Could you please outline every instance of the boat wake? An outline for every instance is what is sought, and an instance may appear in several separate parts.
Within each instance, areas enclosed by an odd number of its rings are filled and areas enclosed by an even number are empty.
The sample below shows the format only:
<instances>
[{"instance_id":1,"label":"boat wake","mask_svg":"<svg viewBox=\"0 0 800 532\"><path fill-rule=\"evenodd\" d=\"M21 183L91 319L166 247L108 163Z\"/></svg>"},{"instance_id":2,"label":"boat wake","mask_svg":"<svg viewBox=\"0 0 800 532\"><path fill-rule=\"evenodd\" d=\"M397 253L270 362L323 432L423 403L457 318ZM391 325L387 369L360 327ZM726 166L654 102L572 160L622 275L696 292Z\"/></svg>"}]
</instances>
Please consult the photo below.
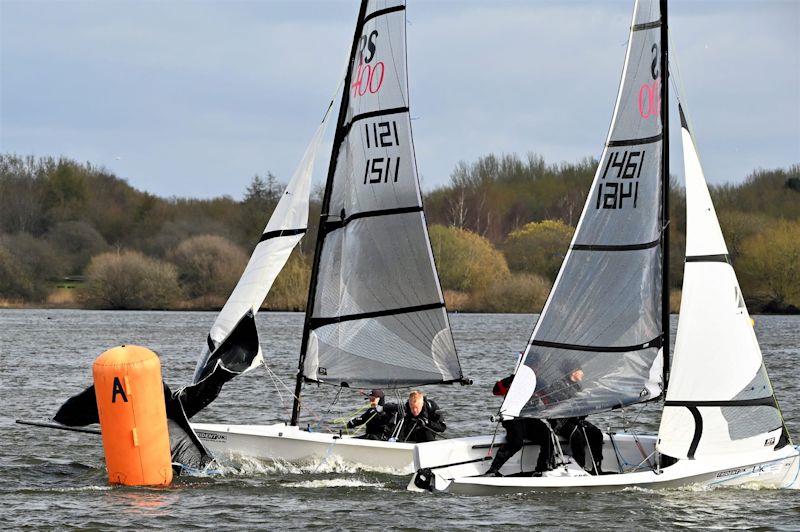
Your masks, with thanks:
<instances>
[{"instance_id":1,"label":"boat wake","mask_svg":"<svg viewBox=\"0 0 800 532\"><path fill-rule=\"evenodd\" d=\"M344 487L349 488L355 488L386 489L384 483L373 481L369 481L353 478L336 478L332 479L323 479L284 483L284 487L297 488L340 488Z\"/></svg>"},{"instance_id":2,"label":"boat wake","mask_svg":"<svg viewBox=\"0 0 800 532\"><path fill-rule=\"evenodd\" d=\"M347 462L336 456L311 460L303 463L294 463L279 459L263 460L250 457L232 455L212 470L188 472L190 476L211 476L215 475L228 476L268 476L322 474L351 474L367 472L374 473L396 475L406 473L393 468L379 467L367 467Z\"/></svg>"}]
</instances>

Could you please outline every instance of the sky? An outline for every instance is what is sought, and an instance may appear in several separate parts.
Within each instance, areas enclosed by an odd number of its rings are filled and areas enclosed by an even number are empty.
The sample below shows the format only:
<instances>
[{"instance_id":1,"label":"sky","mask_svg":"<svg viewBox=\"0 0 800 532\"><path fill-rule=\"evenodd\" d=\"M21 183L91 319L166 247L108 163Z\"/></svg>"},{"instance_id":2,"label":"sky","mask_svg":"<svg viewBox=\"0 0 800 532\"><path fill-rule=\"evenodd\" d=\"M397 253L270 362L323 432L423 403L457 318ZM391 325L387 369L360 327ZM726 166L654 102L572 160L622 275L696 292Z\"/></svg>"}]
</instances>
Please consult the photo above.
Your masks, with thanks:
<instances>
[{"instance_id":1,"label":"sky","mask_svg":"<svg viewBox=\"0 0 800 532\"><path fill-rule=\"evenodd\" d=\"M107 168L137 188L162 196L209 197L224 195L240 198L253 175L271 172L285 182L296 167L343 73L358 9L357 0L291 1L112 0L104 1L0 0L0 153L64 156ZM632 1L410 0L407 12L408 52L412 116L420 179L426 192L447 183L455 164L491 153L537 153L550 163L599 157L611 118L625 52ZM800 1L676 0L669 4L673 77L678 66L705 175L710 183L742 182L754 169L784 167L800 162ZM672 127L672 174L683 176L678 127ZM331 148L321 148L315 178L321 183Z\"/></svg>"}]
</instances>

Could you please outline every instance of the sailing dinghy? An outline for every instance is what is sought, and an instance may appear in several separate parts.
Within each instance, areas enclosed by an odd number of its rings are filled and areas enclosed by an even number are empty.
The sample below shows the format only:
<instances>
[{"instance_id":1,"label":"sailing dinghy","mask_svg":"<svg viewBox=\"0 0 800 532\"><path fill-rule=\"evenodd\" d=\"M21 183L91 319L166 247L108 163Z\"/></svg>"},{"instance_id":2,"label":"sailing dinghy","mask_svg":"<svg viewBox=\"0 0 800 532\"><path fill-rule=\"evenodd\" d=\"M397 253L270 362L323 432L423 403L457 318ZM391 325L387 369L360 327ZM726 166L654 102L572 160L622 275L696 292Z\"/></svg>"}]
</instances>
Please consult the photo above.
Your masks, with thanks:
<instances>
[{"instance_id":1,"label":"sailing dinghy","mask_svg":"<svg viewBox=\"0 0 800 532\"><path fill-rule=\"evenodd\" d=\"M482 436L429 443L415 448L416 474L409 487L476 495L556 490L587 491L634 487L669 488L693 485L799 488L800 456L786 430L711 200L682 105L680 109L686 185L687 237L682 303L671 372L667 374L669 350L667 228L668 168L667 61L667 1L641 0L636 1L622 80L606 145L573 240L499 413L505 419L523 417L550 419L584 416L665 397L659 434L604 433L601 475L591 475L561 452L559 466L539 477L532 476L539 446L527 445L500 470L504 477L483 477L491 464L490 450L503 440ZM564 377L579 367L585 376L570 394L563 393Z\"/></svg>"},{"instance_id":2,"label":"sailing dinghy","mask_svg":"<svg viewBox=\"0 0 800 532\"><path fill-rule=\"evenodd\" d=\"M303 383L327 384L344 388L376 388L393 389L443 383L466 383L459 363L428 236L417 173L410 121L406 56L406 21L404 0L362 0L345 78L322 206L303 333L291 421L272 425L192 424L199 438L217 455L239 455L258 459L313 463L329 457L349 464L407 474L413 471L413 443L364 440L336 433L315 432L299 427ZM309 151L274 214L241 279L213 327L195 376L198 381L215 365L216 351L238 324L252 319L275 277L306 229L312 157ZM261 358L260 347L257 353L251 350L244 365L257 366Z\"/></svg>"}]
</instances>

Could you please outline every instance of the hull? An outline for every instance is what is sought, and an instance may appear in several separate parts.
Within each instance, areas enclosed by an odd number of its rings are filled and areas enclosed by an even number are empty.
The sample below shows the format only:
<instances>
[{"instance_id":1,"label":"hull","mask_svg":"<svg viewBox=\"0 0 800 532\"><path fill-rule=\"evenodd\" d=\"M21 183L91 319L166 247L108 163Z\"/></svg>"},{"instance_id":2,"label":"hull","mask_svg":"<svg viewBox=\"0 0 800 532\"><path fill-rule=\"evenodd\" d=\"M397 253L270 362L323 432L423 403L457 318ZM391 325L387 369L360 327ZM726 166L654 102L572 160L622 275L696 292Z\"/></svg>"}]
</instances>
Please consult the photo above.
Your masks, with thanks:
<instances>
[{"instance_id":1,"label":"hull","mask_svg":"<svg viewBox=\"0 0 800 532\"><path fill-rule=\"evenodd\" d=\"M491 462L484 444L489 437L462 438L426 444L415 449L415 465L418 471L408 486L412 490L428 489L434 491L466 495L495 495L515 493L560 491L569 492L610 491L636 487L646 489L668 489L691 487L711 488L721 486L732 486L779 489L783 488L800 489L800 453L797 447L787 446L779 450L690 460L682 460L658 470L651 457L658 437L654 435L605 434L602 475L589 475L571 460L541 477L523 476L534 468L539 447L527 446L500 469L503 474L520 476L483 477ZM446 456L450 462L443 463Z\"/></svg>"},{"instance_id":2,"label":"hull","mask_svg":"<svg viewBox=\"0 0 800 532\"><path fill-rule=\"evenodd\" d=\"M319 466L326 462L333 464L402 475L413 473L413 454L415 444L366 440L326 433L311 432L281 423L272 425L191 424L201 441L215 456L236 462L241 458L275 462L286 462L301 466Z\"/></svg>"}]
</instances>

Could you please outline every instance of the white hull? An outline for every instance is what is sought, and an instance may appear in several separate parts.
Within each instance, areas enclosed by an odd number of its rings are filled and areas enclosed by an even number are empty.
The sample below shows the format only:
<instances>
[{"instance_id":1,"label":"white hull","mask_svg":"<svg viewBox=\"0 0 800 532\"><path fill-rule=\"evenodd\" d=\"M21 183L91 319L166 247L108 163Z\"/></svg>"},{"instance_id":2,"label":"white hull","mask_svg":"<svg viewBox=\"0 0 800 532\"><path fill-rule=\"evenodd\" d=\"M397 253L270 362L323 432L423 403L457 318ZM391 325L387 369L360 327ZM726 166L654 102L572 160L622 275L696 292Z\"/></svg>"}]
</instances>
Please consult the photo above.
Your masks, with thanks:
<instances>
[{"instance_id":1,"label":"white hull","mask_svg":"<svg viewBox=\"0 0 800 532\"><path fill-rule=\"evenodd\" d=\"M215 456L235 461L241 458L278 462L286 462L298 465L318 465L325 462L401 475L413 473L413 454L415 444L366 440L320 432L311 432L281 423L272 425L191 424L202 442Z\"/></svg>"},{"instance_id":2,"label":"white hull","mask_svg":"<svg viewBox=\"0 0 800 532\"><path fill-rule=\"evenodd\" d=\"M470 495L482 495L550 491L608 491L635 487L651 489L676 488L694 486L708 488L720 486L740 486L766 488L800 488L800 453L796 447L788 446L776 451L770 450L745 455L741 454L695 460L683 460L657 471L652 458L646 459L653 450L657 439L656 435L605 434L602 475L589 475L572 461L540 477L522 476L482 477L491 463L491 458L486 458L491 436L461 438L426 444L415 449L415 466L417 470L428 467L430 482L424 485L433 491ZM538 446L529 445L507 462L501 470L505 476L533 471L538 453ZM417 490L420 486L417 473L409 484L409 489Z\"/></svg>"}]
</instances>

